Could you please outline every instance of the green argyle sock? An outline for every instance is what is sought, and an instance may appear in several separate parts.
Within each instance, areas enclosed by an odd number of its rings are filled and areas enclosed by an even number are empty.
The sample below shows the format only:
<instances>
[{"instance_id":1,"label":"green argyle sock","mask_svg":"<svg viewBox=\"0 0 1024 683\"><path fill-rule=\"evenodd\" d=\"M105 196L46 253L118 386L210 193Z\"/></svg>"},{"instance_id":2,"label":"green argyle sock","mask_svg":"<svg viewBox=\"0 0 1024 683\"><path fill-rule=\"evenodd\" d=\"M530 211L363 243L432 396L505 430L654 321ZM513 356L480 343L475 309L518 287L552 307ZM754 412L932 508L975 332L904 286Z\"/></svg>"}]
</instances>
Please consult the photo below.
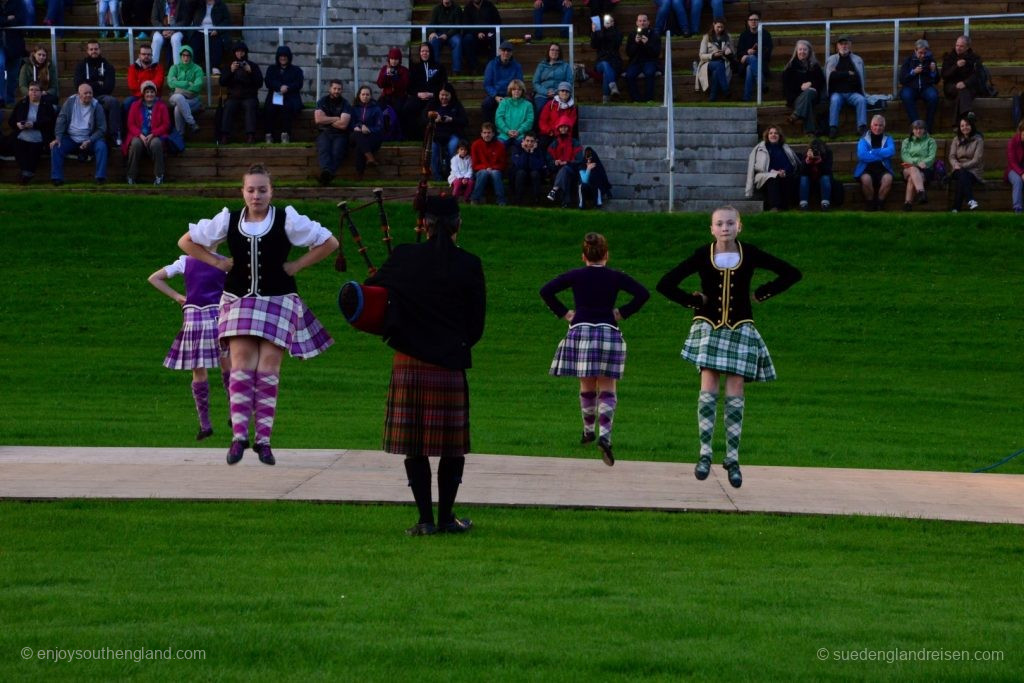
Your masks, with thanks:
<instances>
[{"instance_id":1,"label":"green argyle sock","mask_svg":"<svg viewBox=\"0 0 1024 683\"><path fill-rule=\"evenodd\" d=\"M724 423L726 432L726 455L725 462L738 462L738 456L742 430L743 417L745 400L743 396L726 396L725 403Z\"/></svg>"},{"instance_id":2,"label":"green argyle sock","mask_svg":"<svg viewBox=\"0 0 1024 683\"><path fill-rule=\"evenodd\" d=\"M697 418L700 443L700 456L712 457L712 442L716 419L717 405L717 393L702 390L699 392Z\"/></svg>"}]
</instances>

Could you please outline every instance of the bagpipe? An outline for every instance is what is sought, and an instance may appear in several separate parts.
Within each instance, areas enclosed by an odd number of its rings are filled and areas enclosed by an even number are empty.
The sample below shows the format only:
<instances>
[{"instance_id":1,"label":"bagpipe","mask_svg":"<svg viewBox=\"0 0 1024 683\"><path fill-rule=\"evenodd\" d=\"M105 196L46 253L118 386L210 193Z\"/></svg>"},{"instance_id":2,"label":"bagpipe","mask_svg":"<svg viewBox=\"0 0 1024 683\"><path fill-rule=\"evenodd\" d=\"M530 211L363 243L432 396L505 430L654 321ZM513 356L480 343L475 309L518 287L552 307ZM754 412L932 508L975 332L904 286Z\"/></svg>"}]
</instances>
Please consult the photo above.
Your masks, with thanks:
<instances>
[{"instance_id":1,"label":"bagpipe","mask_svg":"<svg viewBox=\"0 0 1024 683\"><path fill-rule=\"evenodd\" d=\"M358 330L377 335L383 334L389 302L389 292L385 287L365 285L353 280L344 283L339 291L338 300L339 309L347 321ZM348 231L353 239L371 277L377 272L362 238L361 234L352 217L353 213L374 205L378 207L382 240L385 244L389 257L392 252L392 240L388 218L385 211L382 188L374 188L374 200L350 209L347 201L339 202L339 232ZM425 130L421 160L421 175L413 201L413 207L417 212L416 241L420 242L426 228L424 212L429 184L433 137L436 117L436 113L430 112ZM347 262L339 238L339 249L334 268L340 272L347 272Z\"/></svg>"}]
</instances>

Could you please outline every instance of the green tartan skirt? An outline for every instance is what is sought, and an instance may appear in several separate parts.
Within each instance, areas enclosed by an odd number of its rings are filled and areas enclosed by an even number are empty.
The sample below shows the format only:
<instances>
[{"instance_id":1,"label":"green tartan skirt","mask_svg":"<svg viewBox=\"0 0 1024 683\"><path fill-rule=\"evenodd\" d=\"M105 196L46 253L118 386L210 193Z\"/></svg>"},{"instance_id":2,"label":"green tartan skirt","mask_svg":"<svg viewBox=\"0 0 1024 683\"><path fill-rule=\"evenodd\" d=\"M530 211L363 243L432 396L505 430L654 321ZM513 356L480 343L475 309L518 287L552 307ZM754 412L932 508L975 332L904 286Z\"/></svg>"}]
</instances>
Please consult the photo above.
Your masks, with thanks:
<instances>
[{"instance_id":1,"label":"green tartan skirt","mask_svg":"<svg viewBox=\"0 0 1024 683\"><path fill-rule=\"evenodd\" d=\"M710 323L701 318L694 321L681 353L682 358L696 365L698 369L709 369L724 373L742 376L748 381L770 381L775 379L776 375L770 355L764 342L753 323L744 323L733 329L725 327L714 329Z\"/></svg>"}]
</instances>

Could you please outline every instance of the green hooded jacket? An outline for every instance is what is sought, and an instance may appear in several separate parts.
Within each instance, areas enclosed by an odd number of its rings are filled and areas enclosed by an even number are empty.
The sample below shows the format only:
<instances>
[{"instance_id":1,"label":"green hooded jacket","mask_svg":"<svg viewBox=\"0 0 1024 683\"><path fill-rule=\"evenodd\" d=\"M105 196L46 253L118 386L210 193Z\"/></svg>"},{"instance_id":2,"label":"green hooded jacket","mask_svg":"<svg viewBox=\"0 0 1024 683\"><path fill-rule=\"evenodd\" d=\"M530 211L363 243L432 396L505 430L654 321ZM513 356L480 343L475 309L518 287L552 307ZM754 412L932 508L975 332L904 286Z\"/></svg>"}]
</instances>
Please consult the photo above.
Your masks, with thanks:
<instances>
[{"instance_id":1,"label":"green hooded jacket","mask_svg":"<svg viewBox=\"0 0 1024 683\"><path fill-rule=\"evenodd\" d=\"M172 66L168 72L166 79L166 84L173 92L180 89L190 92L196 97L200 94L205 83L205 76L202 68L191 59L187 65L183 61ZM192 49L188 46L182 46L180 53L188 52L192 57Z\"/></svg>"}]
</instances>

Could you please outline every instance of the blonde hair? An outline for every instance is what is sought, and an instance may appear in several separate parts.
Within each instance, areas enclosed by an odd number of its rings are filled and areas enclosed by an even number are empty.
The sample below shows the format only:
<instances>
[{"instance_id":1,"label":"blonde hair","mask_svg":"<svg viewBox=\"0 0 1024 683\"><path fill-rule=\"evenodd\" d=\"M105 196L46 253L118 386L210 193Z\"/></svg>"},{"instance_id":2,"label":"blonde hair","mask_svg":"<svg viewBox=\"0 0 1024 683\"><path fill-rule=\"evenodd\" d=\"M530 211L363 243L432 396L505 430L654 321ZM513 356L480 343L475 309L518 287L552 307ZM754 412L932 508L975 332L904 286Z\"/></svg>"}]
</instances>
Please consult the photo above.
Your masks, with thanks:
<instances>
[{"instance_id":1,"label":"blonde hair","mask_svg":"<svg viewBox=\"0 0 1024 683\"><path fill-rule=\"evenodd\" d=\"M512 94L512 90L515 86L519 88L522 96L525 96L526 90L525 84L522 80L518 79L514 79L509 82L506 90L508 95L511 96Z\"/></svg>"}]
</instances>

